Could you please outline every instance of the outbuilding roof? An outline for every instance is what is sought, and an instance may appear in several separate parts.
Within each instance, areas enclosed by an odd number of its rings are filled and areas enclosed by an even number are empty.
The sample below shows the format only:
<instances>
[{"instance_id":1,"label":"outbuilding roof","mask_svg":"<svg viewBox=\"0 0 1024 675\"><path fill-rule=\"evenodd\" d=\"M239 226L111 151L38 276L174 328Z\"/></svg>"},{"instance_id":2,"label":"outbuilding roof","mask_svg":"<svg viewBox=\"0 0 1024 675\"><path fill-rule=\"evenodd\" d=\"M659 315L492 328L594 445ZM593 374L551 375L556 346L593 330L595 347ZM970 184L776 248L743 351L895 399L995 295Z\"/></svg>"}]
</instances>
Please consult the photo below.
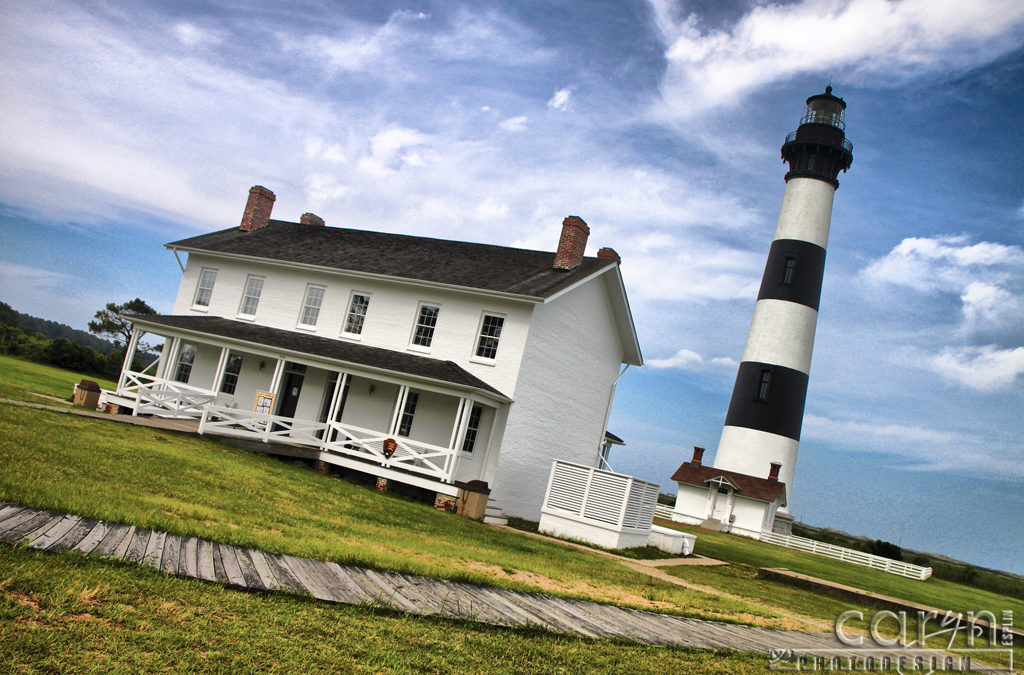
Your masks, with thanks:
<instances>
[{"instance_id":1,"label":"outbuilding roof","mask_svg":"<svg viewBox=\"0 0 1024 675\"><path fill-rule=\"evenodd\" d=\"M271 220L267 226L248 231L235 227L172 242L164 245L173 250L213 253L305 265L339 271L383 276L541 299L547 298L600 271L616 265L616 260L606 258L585 257L579 266L569 271L554 269L555 253L493 245Z\"/></svg>"},{"instance_id":2,"label":"outbuilding roof","mask_svg":"<svg viewBox=\"0 0 1024 675\"><path fill-rule=\"evenodd\" d=\"M139 327L157 332L161 326L181 331L218 337L252 345L253 351L260 352L277 349L386 372L442 382L459 388L477 390L507 401L512 399L451 361L444 361L419 355L264 326L257 324L211 316L173 315L152 315L143 317L125 316Z\"/></svg>"},{"instance_id":3,"label":"outbuilding roof","mask_svg":"<svg viewBox=\"0 0 1024 675\"><path fill-rule=\"evenodd\" d=\"M682 464L670 478L678 483L705 487L709 481L719 477L723 478L733 485L737 494L744 497L770 502L782 495L781 505L786 505L786 492L784 483L767 479L695 463L691 461Z\"/></svg>"}]
</instances>

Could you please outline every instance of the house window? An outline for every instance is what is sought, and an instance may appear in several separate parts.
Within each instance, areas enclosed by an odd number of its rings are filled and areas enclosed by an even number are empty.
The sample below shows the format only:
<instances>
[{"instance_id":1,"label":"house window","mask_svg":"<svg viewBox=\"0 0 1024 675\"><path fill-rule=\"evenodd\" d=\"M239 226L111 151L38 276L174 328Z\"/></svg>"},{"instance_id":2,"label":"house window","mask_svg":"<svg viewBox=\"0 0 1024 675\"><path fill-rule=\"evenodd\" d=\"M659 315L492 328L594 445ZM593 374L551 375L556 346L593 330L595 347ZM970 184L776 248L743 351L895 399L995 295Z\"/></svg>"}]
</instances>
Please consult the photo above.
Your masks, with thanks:
<instances>
[{"instance_id":1,"label":"house window","mask_svg":"<svg viewBox=\"0 0 1024 675\"><path fill-rule=\"evenodd\" d=\"M193 304L196 306L207 307L209 306L217 274L216 270L208 268L202 268L197 287Z\"/></svg>"},{"instance_id":2,"label":"house window","mask_svg":"<svg viewBox=\"0 0 1024 675\"><path fill-rule=\"evenodd\" d=\"M250 275L247 279L242 298L239 314L249 316L255 315L259 302L264 282L264 278Z\"/></svg>"},{"instance_id":3,"label":"house window","mask_svg":"<svg viewBox=\"0 0 1024 675\"><path fill-rule=\"evenodd\" d=\"M185 344L182 348L179 356L177 369L175 373L174 380L179 382L186 383L189 381L190 375L194 361L196 352L196 347L191 344Z\"/></svg>"},{"instance_id":4,"label":"house window","mask_svg":"<svg viewBox=\"0 0 1024 675\"><path fill-rule=\"evenodd\" d=\"M355 335L361 334L370 299L369 295L353 293L351 299L346 321L343 332Z\"/></svg>"},{"instance_id":5,"label":"house window","mask_svg":"<svg viewBox=\"0 0 1024 675\"><path fill-rule=\"evenodd\" d=\"M504 317L485 314L482 319L479 337L476 349L476 356L488 359L494 359L496 356L498 345L502 330L504 321Z\"/></svg>"},{"instance_id":6,"label":"house window","mask_svg":"<svg viewBox=\"0 0 1024 675\"><path fill-rule=\"evenodd\" d=\"M315 326L317 322L325 291L325 287L310 284L307 287L302 309L300 314L299 323L305 326Z\"/></svg>"},{"instance_id":7,"label":"house window","mask_svg":"<svg viewBox=\"0 0 1024 675\"><path fill-rule=\"evenodd\" d=\"M407 395L400 422L398 431L398 435L408 437L410 434L413 421L418 400L418 393L410 391Z\"/></svg>"},{"instance_id":8,"label":"house window","mask_svg":"<svg viewBox=\"0 0 1024 675\"><path fill-rule=\"evenodd\" d=\"M795 275L795 271L797 260L795 256L787 256L785 259L785 263L783 273L782 284L786 286L792 286Z\"/></svg>"},{"instance_id":9,"label":"house window","mask_svg":"<svg viewBox=\"0 0 1024 675\"><path fill-rule=\"evenodd\" d=\"M243 360L242 355L233 354L229 355L222 381L220 391L226 394L234 394L236 387L239 374L242 366Z\"/></svg>"},{"instance_id":10,"label":"house window","mask_svg":"<svg viewBox=\"0 0 1024 675\"><path fill-rule=\"evenodd\" d=\"M763 402L767 401L770 393L772 377L772 371L764 368L761 373L756 400Z\"/></svg>"},{"instance_id":11,"label":"house window","mask_svg":"<svg viewBox=\"0 0 1024 675\"><path fill-rule=\"evenodd\" d=\"M461 451L470 453L473 452L478 434L482 415L482 407L478 405L473 405L467 426L467 430Z\"/></svg>"},{"instance_id":12,"label":"house window","mask_svg":"<svg viewBox=\"0 0 1024 675\"><path fill-rule=\"evenodd\" d=\"M412 343L419 346L430 347L432 340L439 313L439 307L425 304L421 304L413 336Z\"/></svg>"}]
</instances>

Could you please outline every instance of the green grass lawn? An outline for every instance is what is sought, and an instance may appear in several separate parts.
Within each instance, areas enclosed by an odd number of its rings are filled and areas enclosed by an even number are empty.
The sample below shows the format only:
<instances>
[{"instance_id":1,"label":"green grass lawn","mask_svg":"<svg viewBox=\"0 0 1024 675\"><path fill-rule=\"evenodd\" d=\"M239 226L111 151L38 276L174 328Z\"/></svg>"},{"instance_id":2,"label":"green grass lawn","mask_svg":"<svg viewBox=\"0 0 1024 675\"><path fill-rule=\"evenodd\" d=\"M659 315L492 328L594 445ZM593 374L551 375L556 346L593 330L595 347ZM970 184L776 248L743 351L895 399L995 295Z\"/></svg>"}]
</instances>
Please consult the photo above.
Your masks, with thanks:
<instances>
[{"instance_id":1,"label":"green grass lawn","mask_svg":"<svg viewBox=\"0 0 1024 675\"><path fill-rule=\"evenodd\" d=\"M72 554L52 555L0 544L0 670L7 672L94 672L355 673L580 673L760 673L766 670L766 655L643 646L621 642L570 637L541 630L511 630L468 622L411 616L369 608L332 605L289 595L244 593L195 580L179 579L129 565Z\"/></svg>"},{"instance_id":2,"label":"green grass lawn","mask_svg":"<svg viewBox=\"0 0 1024 675\"><path fill-rule=\"evenodd\" d=\"M31 362L5 355L0 355L0 397L36 403L53 404L54 402L31 394L42 394L67 400L70 403L74 385L84 379L88 379L97 382L102 389L114 390L117 383L90 375L83 375L70 371Z\"/></svg>"}]
</instances>

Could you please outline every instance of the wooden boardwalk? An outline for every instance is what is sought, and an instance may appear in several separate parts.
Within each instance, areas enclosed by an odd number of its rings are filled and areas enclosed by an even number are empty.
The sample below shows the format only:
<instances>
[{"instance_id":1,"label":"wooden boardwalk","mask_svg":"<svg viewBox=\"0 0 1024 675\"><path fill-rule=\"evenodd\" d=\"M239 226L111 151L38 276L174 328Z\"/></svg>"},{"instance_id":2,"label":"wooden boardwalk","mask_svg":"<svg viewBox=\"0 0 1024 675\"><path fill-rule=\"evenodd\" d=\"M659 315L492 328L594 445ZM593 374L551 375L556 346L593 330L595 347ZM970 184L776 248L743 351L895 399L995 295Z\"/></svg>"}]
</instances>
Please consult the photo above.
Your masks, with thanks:
<instances>
[{"instance_id":1,"label":"wooden boardwalk","mask_svg":"<svg viewBox=\"0 0 1024 675\"><path fill-rule=\"evenodd\" d=\"M624 639L647 644L761 652L766 654L774 650L794 650L802 654L834 654L842 645L830 634L778 630L692 619L537 593L526 593L399 573L355 567L234 546L122 524L0 503L0 541L53 553L72 551L131 562L169 574L256 591L277 591L310 596L324 601L347 604L367 603L417 615L436 615L511 627L540 626L556 631L598 638Z\"/></svg>"}]
</instances>

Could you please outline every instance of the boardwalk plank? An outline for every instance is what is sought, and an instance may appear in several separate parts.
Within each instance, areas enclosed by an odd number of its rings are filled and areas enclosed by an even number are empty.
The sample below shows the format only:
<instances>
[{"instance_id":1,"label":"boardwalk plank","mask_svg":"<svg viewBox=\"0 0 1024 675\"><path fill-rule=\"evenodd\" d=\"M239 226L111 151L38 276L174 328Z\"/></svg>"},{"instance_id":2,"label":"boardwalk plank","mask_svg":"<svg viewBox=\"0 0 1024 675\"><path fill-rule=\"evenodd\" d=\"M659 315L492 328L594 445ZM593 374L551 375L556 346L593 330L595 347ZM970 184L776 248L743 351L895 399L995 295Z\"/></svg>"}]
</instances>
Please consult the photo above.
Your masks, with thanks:
<instances>
[{"instance_id":1,"label":"boardwalk plank","mask_svg":"<svg viewBox=\"0 0 1024 675\"><path fill-rule=\"evenodd\" d=\"M202 580L211 582L216 581L214 569L214 550L212 542L205 540L198 540L197 544L196 561L196 567L197 577Z\"/></svg>"},{"instance_id":2,"label":"boardwalk plank","mask_svg":"<svg viewBox=\"0 0 1024 675\"><path fill-rule=\"evenodd\" d=\"M163 551L164 542L167 535L163 532L155 531L150 536L143 559L143 564L158 571Z\"/></svg>"},{"instance_id":3,"label":"boardwalk plank","mask_svg":"<svg viewBox=\"0 0 1024 675\"><path fill-rule=\"evenodd\" d=\"M24 533L19 539L17 543L29 546L59 524L64 521L64 518L57 514L46 512L49 517L45 520L39 521L37 525Z\"/></svg>"},{"instance_id":4,"label":"boardwalk plank","mask_svg":"<svg viewBox=\"0 0 1024 675\"><path fill-rule=\"evenodd\" d=\"M282 587L293 593L303 595L308 595L308 591L295 577L285 562L281 554L265 552L265 557L272 570L275 577Z\"/></svg>"},{"instance_id":5,"label":"boardwalk plank","mask_svg":"<svg viewBox=\"0 0 1024 675\"><path fill-rule=\"evenodd\" d=\"M55 514L44 511L34 511L29 514L27 518L15 526L3 533L3 539L10 543L18 543L24 537L34 532L40 528L52 524Z\"/></svg>"},{"instance_id":6,"label":"boardwalk plank","mask_svg":"<svg viewBox=\"0 0 1024 675\"><path fill-rule=\"evenodd\" d=\"M598 637L599 634L591 630L549 601L547 596L529 593L524 593L518 598L522 605L530 609L538 623L542 624L561 632L582 634L592 637Z\"/></svg>"},{"instance_id":7,"label":"boardwalk plank","mask_svg":"<svg viewBox=\"0 0 1024 675\"><path fill-rule=\"evenodd\" d=\"M215 581L224 584L228 583L228 578L223 565L223 558L221 554L220 547L215 543L211 541L211 547L213 562L213 569Z\"/></svg>"},{"instance_id":8,"label":"boardwalk plank","mask_svg":"<svg viewBox=\"0 0 1024 675\"><path fill-rule=\"evenodd\" d=\"M513 598L508 593L496 588L485 588L473 589L471 585L459 584L460 588L468 591L479 598L481 606L488 608L487 612L478 614L479 618L485 619L489 623L511 626L524 626L537 621L530 610L522 606L517 597ZM479 607L475 611L480 612Z\"/></svg>"},{"instance_id":9,"label":"boardwalk plank","mask_svg":"<svg viewBox=\"0 0 1024 675\"><path fill-rule=\"evenodd\" d=\"M131 530L131 526L120 524L113 524L98 545L93 549L92 553L97 555L110 556L117 548L124 538Z\"/></svg>"},{"instance_id":10,"label":"boardwalk plank","mask_svg":"<svg viewBox=\"0 0 1024 675\"><path fill-rule=\"evenodd\" d=\"M109 522L99 521L96 524L79 543L74 546L74 550L84 553L90 553L102 540L110 528Z\"/></svg>"},{"instance_id":11,"label":"boardwalk plank","mask_svg":"<svg viewBox=\"0 0 1024 675\"><path fill-rule=\"evenodd\" d=\"M8 533L29 520L37 516L39 512L36 510L26 508L8 518L0 524L0 540L7 541L14 543L14 539L8 539Z\"/></svg>"},{"instance_id":12,"label":"boardwalk plank","mask_svg":"<svg viewBox=\"0 0 1024 675\"><path fill-rule=\"evenodd\" d=\"M25 507L14 505L5 504L1 510L0 508L0 529L3 529L3 522L14 515L25 510Z\"/></svg>"},{"instance_id":13,"label":"boardwalk plank","mask_svg":"<svg viewBox=\"0 0 1024 675\"><path fill-rule=\"evenodd\" d=\"M384 601L390 606L400 611L413 612L416 608L415 604L403 594L401 588L408 585L403 584L392 578L388 575L371 569L364 570L366 576L378 586L382 597L387 599Z\"/></svg>"},{"instance_id":14,"label":"boardwalk plank","mask_svg":"<svg viewBox=\"0 0 1024 675\"><path fill-rule=\"evenodd\" d=\"M190 578L197 578L197 539L190 536L183 537L179 556L179 561L177 575Z\"/></svg>"},{"instance_id":15,"label":"boardwalk plank","mask_svg":"<svg viewBox=\"0 0 1024 675\"><path fill-rule=\"evenodd\" d=\"M290 570L294 578L300 583L307 593L319 599L329 598L330 596L326 589L321 586L317 578L317 574L307 565L305 560L285 554L281 556L283 564Z\"/></svg>"},{"instance_id":16,"label":"boardwalk plank","mask_svg":"<svg viewBox=\"0 0 1024 675\"><path fill-rule=\"evenodd\" d=\"M136 528L132 535L131 539L123 556L124 561L133 562L139 564L143 561L152 532L148 529L144 528Z\"/></svg>"},{"instance_id":17,"label":"boardwalk plank","mask_svg":"<svg viewBox=\"0 0 1024 675\"><path fill-rule=\"evenodd\" d=\"M325 576L330 582L329 590L334 594L338 602L342 602L348 604L359 604L365 597L361 589L350 578L343 567L333 562L326 562L326 567Z\"/></svg>"},{"instance_id":18,"label":"boardwalk plank","mask_svg":"<svg viewBox=\"0 0 1024 675\"><path fill-rule=\"evenodd\" d=\"M246 582L238 562L235 547L224 544L216 544L221 555L224 571L230 584L243 588L247 588Z\"/></svg>"},{"instance_id":19,"label":"boardwalk plank","mask_svg":"<svg viewBox=\"0 0 1024 675\"><path fill-rule=\"evenodd\" d=\"M248 553L247 549L235 547L234 552L246 587L251 590L258 591L268 590L263 584Z\"/></svg>"},{"instance_id":20,"label":"boardwalk plank","mask_svg":"<svg viewBox=\"0 0 1024 675\"><path fill-rule=\"evenodd\" d=\"M124 559L129 548L134 538L134 535L137 529L136 526L132 525L121 541L110 554L114 559Z\"/></svg>"},{"instance_id":21,"label":"boardwalk plank","mask_svg":"<svg viewBox=\"0 0 1024 675\"><path fill-rule=\"evenodd\" d=\"M247 552L260 579L262 586L269 590L278 590L283 588L274 575L266 558L262 551L255 549L247 549Z\"/></svg>"},{"instance_id":22,"label":"boardwalk plank","mask_svg":"<svg viewBox=\"0 0 1024 675\"><path fill-rule=\"evenodd\" d=\"M181 536L176 534L167 534L164 544L162 556L158 567L159 571L170 574L176 574L178 565L178 560L181 538Z\"/></svg>"},{"instance_id":23,"label":"boardwalk plank","mask_svg":"<svg viewBox=\"0 0 1024 675\"><path fill-rule=\"evenodd\" d=\"M87 535L93 530L98 522L96 519L88 518L80 518L73 528L58 541L51 545L45 550L55 553L62 553L72 549L82 542Z\"/></svg>"},{"instance_id":24,"label":"boardwalk plank","mask_svg":"<svg viewBox=\"0 0 1024 675\"><path fill-rule=\"evenodd\" d=\"M66 515L52 527L47 529L45 533L33 539L28 545L38 550L45 550L57 542L71 531L79 522L82 519L76 515Z\"/></svg>"}]
</instances>

